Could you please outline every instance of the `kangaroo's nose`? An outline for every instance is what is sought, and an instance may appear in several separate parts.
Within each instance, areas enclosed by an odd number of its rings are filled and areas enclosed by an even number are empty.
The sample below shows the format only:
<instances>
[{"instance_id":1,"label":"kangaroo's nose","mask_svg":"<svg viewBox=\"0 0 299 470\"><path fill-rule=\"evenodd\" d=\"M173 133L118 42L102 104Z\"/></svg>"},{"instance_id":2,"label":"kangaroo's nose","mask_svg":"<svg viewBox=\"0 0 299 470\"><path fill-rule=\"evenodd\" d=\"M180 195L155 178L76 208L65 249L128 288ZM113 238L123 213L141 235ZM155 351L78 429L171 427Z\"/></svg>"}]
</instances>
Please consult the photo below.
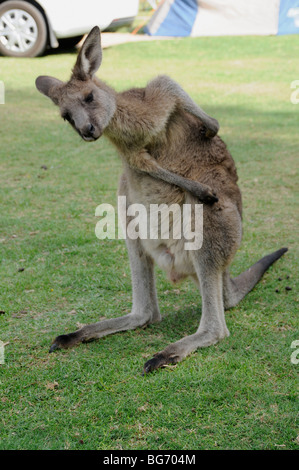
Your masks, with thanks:
<instances>
[{"instance_id":1,"label":"kangaroo's nose","mask_svg":"<svg viewBox=\"0 0 299 470\"><path fill-rule=\"evenodd\" d=\"M92 126L94 125L90 123L87 127L88 131L90 135L94 135L93 134L95 130L94 126Z\"/></svg>"},{"instance_id":2,"label":"kangaroo's nose","mask_svg":"<svg viewBox=\"0 0 299 470\"><path fill-rule=\"evenodd\" d=\"M84 130L82 134L84 138L94 138L95 128L92 123L86 125Z\"/></svg>"}]
</instances>

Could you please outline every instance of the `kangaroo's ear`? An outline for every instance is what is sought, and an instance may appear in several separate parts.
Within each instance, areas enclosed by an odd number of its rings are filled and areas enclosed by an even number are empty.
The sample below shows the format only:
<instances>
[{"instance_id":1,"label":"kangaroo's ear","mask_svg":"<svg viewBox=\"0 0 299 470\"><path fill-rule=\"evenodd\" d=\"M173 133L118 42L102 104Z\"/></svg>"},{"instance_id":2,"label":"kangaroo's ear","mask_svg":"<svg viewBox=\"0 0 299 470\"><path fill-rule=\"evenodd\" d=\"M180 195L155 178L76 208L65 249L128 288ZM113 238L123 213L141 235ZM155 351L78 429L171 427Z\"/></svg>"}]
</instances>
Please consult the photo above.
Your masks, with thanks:
<instances>
[{"instance_id":1,"label":"kangaroo's ear","mask_svg":"<svg viewBox=\"0 0 299 470\"><path fill-rule=\"evenodd\" d=\"M78 56L75 66L73 70L73 74L74 78L81 80L86 80L91 78L96 73L100 66L102 61L102 56L101 37L100 30L98 25L91 30L83 44Z\"/></svg>"},{"instance_id":2,"label":"kangaroo's ear","mask_svg":"<svg viewBox=\"0 0 299 470\"><path fill-rule=\"evenodd\" d=\"M57 90L62 84L63 86L63 82L53 77L47 76L39 76L36 80L35 84L36 84L37 89L43 94L47 96L52 99L55 104L57 104L57 100L58 96Z\"/></svg>"}]
</instances>

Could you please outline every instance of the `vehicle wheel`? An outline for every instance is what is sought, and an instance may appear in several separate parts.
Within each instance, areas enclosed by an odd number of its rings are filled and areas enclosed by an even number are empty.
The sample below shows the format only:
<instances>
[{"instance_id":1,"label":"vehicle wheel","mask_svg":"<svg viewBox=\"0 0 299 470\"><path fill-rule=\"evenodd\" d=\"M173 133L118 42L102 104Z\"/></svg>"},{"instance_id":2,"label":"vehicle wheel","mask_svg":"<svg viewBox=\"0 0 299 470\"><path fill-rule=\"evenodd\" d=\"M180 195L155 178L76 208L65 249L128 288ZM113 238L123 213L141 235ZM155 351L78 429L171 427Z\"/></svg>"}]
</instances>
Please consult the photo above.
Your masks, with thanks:
<instances>
[{"instance_id":1,"label":"vehicle wheel","mask_svg":"<svg viewBox=\"0 0 299 470\"><path fill-rule=\"evenodd\" d=\"M43 53L47 44L47 26L44 18L41 12L34 6L27 2L21 0L17 1L8 0L0 5L0 54L7 56L18 57L35 57Z\"/></svg>"}]
</instances>

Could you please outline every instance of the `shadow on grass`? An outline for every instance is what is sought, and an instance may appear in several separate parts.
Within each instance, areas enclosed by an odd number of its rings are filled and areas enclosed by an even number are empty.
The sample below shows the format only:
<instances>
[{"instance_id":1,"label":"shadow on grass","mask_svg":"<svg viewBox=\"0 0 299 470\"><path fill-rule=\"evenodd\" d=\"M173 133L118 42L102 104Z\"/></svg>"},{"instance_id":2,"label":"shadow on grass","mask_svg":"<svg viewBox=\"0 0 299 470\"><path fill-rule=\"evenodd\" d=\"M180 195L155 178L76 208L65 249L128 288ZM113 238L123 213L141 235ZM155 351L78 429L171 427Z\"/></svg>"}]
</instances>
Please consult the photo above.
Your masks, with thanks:
<instances>
[{"instance_id":1,"label":"shadow on grass","mask_svg":"<svg viewBox=\"0 0 299 470\"><path fill-rule=\"evenodd\" d=\"M59 55L64 54L77 54L79 49L78 48L78 44L81 40L83 36L78 36L74 38L70 38L60 39L59 42L59 47L57 48L51 49L47 49L44 54L43 57Z\"/></svg>"}]
</instances>

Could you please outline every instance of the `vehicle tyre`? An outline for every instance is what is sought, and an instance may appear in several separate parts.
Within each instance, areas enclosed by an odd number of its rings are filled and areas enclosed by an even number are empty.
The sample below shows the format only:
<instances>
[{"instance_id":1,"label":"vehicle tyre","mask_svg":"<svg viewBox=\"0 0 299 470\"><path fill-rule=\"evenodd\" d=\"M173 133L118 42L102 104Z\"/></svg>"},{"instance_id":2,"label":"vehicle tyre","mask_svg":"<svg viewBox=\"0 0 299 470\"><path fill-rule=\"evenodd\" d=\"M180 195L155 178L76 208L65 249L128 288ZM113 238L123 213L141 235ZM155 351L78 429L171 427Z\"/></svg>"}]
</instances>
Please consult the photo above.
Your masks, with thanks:
<instances>
[{"instance_id":1,"label":"vehicle tyre","mask_svg":"<svg viewBox=\"0 0 299 470\"><path fill-rule=\"evenodd\" d=\"M33 5L25 1L20 0L18 1L8 0L0 5L0 54L13 57L35 57L41 55L46 48L48 35L46 22L41 12Z\"/></svg>"}]
</instances>

